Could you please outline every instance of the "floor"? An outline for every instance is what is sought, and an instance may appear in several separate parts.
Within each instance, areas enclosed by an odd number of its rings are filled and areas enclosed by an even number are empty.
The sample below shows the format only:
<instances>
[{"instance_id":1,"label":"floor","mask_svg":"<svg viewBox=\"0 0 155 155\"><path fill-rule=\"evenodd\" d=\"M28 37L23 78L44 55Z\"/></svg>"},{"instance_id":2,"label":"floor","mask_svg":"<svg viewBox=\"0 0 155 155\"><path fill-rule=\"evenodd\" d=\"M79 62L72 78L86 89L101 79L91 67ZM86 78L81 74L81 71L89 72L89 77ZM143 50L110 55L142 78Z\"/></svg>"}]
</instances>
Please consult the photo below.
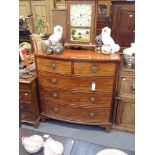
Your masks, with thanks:
<instances>
[{"instance_id":1,"label":"floor","mask_svg":"<svg viewBox=\"0 0 155 155\"><path fill-rule=\"evenodd\" d=\"M23 123L22 127L25 128L42 132L57 135L72 138L81 140L94 143L97 144L114 148L123 149L133 151L135 151L135 134L132 133L122 132L112 129L111 133L106 133L104 129L96 126L81 125L77 124L69 123L53 120L45 120L47 121L43 122L40 123L38 128L36 130L32 125L24 124Z\"/></svg>"}]
</instances>

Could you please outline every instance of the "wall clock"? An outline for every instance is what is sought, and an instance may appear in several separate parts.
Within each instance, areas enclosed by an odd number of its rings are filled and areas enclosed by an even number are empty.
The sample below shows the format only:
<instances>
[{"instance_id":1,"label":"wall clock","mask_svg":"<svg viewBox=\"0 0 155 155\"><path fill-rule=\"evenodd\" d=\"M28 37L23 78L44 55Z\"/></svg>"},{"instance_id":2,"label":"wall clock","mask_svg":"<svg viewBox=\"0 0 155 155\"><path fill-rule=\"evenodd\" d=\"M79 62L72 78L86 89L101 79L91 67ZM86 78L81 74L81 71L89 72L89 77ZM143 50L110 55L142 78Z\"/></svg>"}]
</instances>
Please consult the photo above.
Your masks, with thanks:
<instances>
[{"instance_id":1,"label":"wall clock","mask_svg":"<svg viewBox=\"0 0 155 155\"><path fill-rule=\"evenodd\" d=\"M73 47L95 47L96 27L96 0L89 0L85 1L81 0L68 0L67 3L67 17L66 30L67 32L66 37L66 41L65 46L68 47L72 46Z\"/></svg>"}]
</instances>

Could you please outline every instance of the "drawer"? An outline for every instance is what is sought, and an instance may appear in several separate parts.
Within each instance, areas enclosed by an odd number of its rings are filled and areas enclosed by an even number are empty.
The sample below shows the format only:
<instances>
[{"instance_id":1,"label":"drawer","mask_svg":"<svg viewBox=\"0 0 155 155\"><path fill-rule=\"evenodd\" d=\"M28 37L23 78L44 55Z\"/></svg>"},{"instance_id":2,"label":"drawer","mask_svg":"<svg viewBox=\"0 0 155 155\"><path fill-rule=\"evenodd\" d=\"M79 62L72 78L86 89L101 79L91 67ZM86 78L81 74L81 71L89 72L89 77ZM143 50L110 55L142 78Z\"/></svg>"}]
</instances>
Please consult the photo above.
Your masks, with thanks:
<instances>
[{"instance_id":1,"label":"drawer","mask_svg":"<svg viewBox=\"0 0 155 155\"><path fill-rule=\"evenodd\" d=\"M65 88L71 90L76 90L93 91L91 90L97 91L101 91L112 92L113 90L114 79L113 78L95 77L88 77L72 76L62 75L64 76L57 74L48 74L44 72L39 72L38 74L39 84L42 86L53 88Z\"/></svg>"},{"instance_id":2,"label":"drawer","mask_svg":"<svg viewBox=\"0 0 155 155\"><path fill-rule=\"evenodd\" d=\"M115 63L93 63L79 62L75 62L74 65L74 73L78 75L89 76L115 76L115 70L116 66Z\"/></svg>"},{"instance_id":3,"label":"drawer","mask_svg":"<svg viewBox=\"0 0 155 155\"><path fill-rule=\"evenodd\" d=\"M23 102L21 101L26 102L30 102L31 98L31 95L29 91L24 90L20 90L19 94L20 96L20 101Z\"/></svg>"},{"instance_id":4,"label":"drawer","mask_svg":"<svg viewBox=\"0 0 155 155\"><path fill-rule=\"evenodd\" d=\"M60 90L56 89L52 89L44 87L41 87L40 90L40 96L41 100L46 100L47 103L51 103L55 102L55 103L63 101L64 102L74 103L75 104L81 106L99 107L111 107L112 95L112 93L108 93L92 92L86 92L76 91L72 91L61 89Z\"/></svg>"},{"instance_id":5,"label":"drawer","mask_svg":"<svg viewBox=\"0 0 155 155\"><path fill-rule=\"evenodd\" d=\"M110 112L110 108L98 108L92 107L94 108L86 107L82 107L66 105L62 103L63 104L54 104L54 103L50 105L46 104L43 104L42 107L42 113L43 113L50 116L50 117L62 120L71 121L73 121L81 123L94 123L98 124L99 123L101 124L105 122L109 122Z\"/></svg>"},{"instance_id":6,"label":"drawer","mask_svg":"<svg viewBox=\"0 0 155 155\"><path fill-rule=\"evenodd\" d=\"M19 90L31 90L31 88L30 84L24 83L20 83L19 86Z\"/></svg>"},{"instance_id":7,"label":"drawer","mask_svg":"<svg viewBox=\"0 0 155 155\"><path fill-rule=\"evenodd\" d=\"M20 102L20 109L22 112L27 111L32 111L32 106L30 102Z\"/></svg>"},{"instance_id":8,"label":"drawer","mask_svg":"<svg viewBox=\"0 0 155 155\"><path fill-rule=\"evenodd\" d=\"M56 60L52 60L44 58L36 58L37 68L37 70L41 71L45 71L55 73L61 73L70 74L71 72L71 62L67 61Z\"/></svg>"},{"instance_id":9,"label":"drawer","mask_svg":"<svg viewBox=\"0 0 155 155\"><path fill-rule=\"evenodd\" d=\"M30 112L21 112L21 119L23 122L26 121L31 121L29 122L33 121L31 122L36 121L37 117L36 115Z\"/></svg>"},{"instance_id":10,"label":"drawer","mask_svg":"<svg viewBox=\"0 0 155 155\"><path fill-rule=\"evenodd\" d=\"M135 79L133 78L131 78L120 76L120 80L119 83L120 81L119 86L119 95L122 96L127 96L125 97L130 96L134 97L135 93Z\"/></svg>"}]
</instances>

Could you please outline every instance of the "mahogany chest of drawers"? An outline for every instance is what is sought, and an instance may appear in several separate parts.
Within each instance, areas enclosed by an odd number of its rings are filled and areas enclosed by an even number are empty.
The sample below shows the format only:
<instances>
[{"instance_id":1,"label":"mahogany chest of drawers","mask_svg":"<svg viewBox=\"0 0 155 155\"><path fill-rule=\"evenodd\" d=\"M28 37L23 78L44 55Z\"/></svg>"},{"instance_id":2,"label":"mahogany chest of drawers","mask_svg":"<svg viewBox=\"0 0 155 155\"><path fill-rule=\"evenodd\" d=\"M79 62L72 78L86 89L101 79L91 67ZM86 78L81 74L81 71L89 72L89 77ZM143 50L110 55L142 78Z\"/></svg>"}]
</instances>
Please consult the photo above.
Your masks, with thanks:
<instances>
[{"instance_id":1,"label":"mahogany chest of drawers","mask_svg":"<svg viewBox=\"0 0 155 155\"><path fill-rule=\"evenodd\" d=\"M115 89L115 85L117 72L120 59L119 54L105 55L99 54L94 51L86 50L73 50L67 49L60 55L48 55L40 51L34 55L35 57L37 69L38 82L40 99L41 109L41 116L43 119L47 118L51 118L59 120L71 122L84 124L97 125L105 127L106 131L110 133L111 127L112 110L113 104L113 100Z\"/></svg>"},{"instance_id":2,"label":"mahogany chest of drawers","mask_svg":"<svg viewBox=\"0 0 155 155\"><path fill-rule=\"evenodd\" d=\"M19 79L19 88L20 104L20 116L21 122L25 122L28 123L33 124L35 128L37 128L39 124L40 116L39 116L40 114L38 102L38 98L36 84L36 74L35 76L27 79Z\"/></svg>"}]
</instances>

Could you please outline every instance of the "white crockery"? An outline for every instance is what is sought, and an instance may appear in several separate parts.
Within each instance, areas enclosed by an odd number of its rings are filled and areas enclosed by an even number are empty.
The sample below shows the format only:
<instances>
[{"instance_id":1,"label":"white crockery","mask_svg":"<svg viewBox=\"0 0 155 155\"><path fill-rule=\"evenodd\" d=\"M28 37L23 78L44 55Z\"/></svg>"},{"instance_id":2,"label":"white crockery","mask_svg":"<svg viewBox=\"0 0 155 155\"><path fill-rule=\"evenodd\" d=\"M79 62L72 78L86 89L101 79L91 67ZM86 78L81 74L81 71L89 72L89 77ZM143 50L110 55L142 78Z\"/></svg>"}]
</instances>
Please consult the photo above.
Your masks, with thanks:
<instances>
[{"instance_id":1,"label":"white crockery","mask_svg":"<svg viewBox=\"0 0 155 155\"><path fill-rule=\"evenodd\" d=\"M44 155L62 155L63 151L63 146L60 142L53 140L50 136L49 140L48 138L44 144Z\"/></svg>"},{"instance_id":2,"label":"white crockery","mask_svg":"<svg viewBox=\"0 0 155 155\"><path fill-rule=\"evenodd\" d=\"M128 155L126 153L120 150L116 149L105 149L100 151L95 155Z\"/></svg>"},{"instance_id":3,"label":"white crockery","mask_svg":"<svg viewBox=\"0 0 155 155\"><path fill-rule=\"evenodd\" d=\"M44 142L42 137L38 135L32 135L34 136L26 137L22 137L22 143L24 146L24 148L28 151L26 152L33 153L38 152L43 146L43 144Z\"/></svg>"}]
</instances>

